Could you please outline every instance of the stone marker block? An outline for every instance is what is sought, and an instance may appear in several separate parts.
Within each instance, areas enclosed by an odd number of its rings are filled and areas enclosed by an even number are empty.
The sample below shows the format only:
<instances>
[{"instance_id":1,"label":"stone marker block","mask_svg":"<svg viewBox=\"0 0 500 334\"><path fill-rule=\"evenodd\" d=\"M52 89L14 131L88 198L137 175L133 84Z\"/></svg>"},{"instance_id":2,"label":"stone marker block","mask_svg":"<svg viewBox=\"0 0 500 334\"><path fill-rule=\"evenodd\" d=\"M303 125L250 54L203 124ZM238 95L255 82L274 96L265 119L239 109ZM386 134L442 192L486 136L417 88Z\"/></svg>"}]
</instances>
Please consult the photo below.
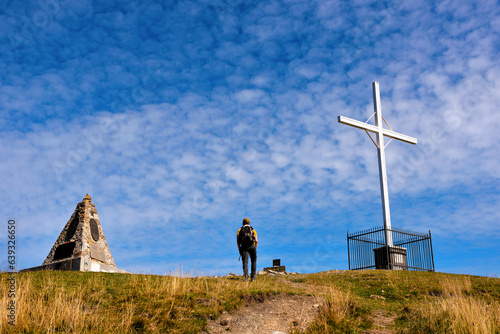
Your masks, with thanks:
<instances>
[{"instance_id":1,"label":"stone marker block","mask_svg":"<svg viewBox=\"0 0 500 334\"><path fill-rule=\"evenodd\" d=\"M278 272L285 272L286 270L286 266L275 266L271 267L267 267L262 269L265 271L270 271L270 270Z\"/></svg>"}]
</instances>

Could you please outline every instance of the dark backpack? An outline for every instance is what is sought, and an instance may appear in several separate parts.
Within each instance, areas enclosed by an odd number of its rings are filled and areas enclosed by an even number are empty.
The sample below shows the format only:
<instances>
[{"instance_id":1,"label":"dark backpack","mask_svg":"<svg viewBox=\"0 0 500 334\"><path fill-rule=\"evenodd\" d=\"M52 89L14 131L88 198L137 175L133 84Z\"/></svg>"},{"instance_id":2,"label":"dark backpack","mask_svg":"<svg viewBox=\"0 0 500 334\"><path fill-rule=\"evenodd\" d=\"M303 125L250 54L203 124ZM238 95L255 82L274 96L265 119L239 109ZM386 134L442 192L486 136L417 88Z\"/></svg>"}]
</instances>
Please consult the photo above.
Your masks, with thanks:
<instances>
[{"instance_id":1,"label":"dark backpack","mask_svg":"<svg viewBox=\"0 0 500 334\"><path fill-rule=\"evenodd\" d=\"M243 248L247 248L254 244L255 238L253 231L253 229L250 225L246 225L242 227L239 236L240 234L240 244L241 244Z\"/></svg>"}]
</instances>

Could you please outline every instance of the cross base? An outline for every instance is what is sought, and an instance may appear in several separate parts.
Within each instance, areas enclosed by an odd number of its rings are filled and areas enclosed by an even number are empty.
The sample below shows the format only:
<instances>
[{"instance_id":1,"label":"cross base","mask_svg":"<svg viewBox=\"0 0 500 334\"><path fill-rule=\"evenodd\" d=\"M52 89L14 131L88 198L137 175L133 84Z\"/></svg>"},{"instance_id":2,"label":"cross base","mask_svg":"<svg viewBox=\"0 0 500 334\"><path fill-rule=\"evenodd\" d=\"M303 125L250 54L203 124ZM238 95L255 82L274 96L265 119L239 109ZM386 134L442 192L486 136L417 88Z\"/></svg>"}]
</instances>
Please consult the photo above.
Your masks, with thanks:
<instances>
[{"instance_id":1,"label":"cross base","mask_svg":"<svg viewBox=\"0 0 500 334\"><path fill-rule=\"evenodd\" d=\"M349 270L383 269L394 270L405 270L434 271L434 264L431 234L415 232L399 229L393 227L390 231L393 237L394 246L386 246L384 239L386 228L382 227L379 227L352 233L347 232Z\"/></svg>"}]
</instances>

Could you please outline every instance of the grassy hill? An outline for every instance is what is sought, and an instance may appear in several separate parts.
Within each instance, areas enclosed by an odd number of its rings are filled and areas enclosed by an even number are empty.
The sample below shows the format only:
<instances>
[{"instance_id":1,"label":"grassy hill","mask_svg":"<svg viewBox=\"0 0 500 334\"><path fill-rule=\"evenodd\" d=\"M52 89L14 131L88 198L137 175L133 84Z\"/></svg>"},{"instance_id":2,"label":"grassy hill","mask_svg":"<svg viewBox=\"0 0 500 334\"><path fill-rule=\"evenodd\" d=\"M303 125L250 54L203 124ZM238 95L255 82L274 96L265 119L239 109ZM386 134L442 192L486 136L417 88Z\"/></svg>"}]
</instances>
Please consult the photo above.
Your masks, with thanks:
<instances>
[{"instance_id":1,"label":"grassy hill","mask_svg":"<svg viewBox=\"0 0 500 334\"><path fill-rule=\"evenodd\" d=\"M281 276L259 276L256 282L245 282L239 277L207 277L185 278L166 276L70 272L40 272L16 274L16 313L15 326L9 325L5 314L0 320L0 333L199 333L206 329L208 319L216 319L225 311L233 311L241 307L249 297L264 297L277 294L287 294L320 296L324 301L315 320L308 328L307 333L383 333L377 327L374 316L378 311L390 315L395 320L386 326L386 333L500 333L500 279L439 273L370 270L366 271L339 271ZM8 277L12 274L1 273L2 315L10 302Z\"/></svg>"}]
</instances>

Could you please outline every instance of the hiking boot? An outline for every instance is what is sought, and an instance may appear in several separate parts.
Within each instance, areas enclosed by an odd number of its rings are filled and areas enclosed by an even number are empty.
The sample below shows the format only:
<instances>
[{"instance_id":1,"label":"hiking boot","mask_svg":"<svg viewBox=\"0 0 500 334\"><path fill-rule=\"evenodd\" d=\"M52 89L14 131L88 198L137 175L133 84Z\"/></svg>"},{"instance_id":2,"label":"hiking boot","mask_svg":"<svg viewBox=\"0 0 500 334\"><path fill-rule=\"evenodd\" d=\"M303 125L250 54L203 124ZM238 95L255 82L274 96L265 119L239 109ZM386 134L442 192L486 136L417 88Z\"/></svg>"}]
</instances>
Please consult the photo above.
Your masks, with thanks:
<instances>
[{"instance_id":1,"label":"hiking boot","mask_svg":"<svg viewBox=\"0 0 500 334\"><path fill-rule=\"evenodd\" d=\"M251 281L255 281L256 279L256 277L255 276L251 276Z\"/></svg>"},{"instance_id":2,"label":"hiking boot","mask_svg":"<svg viewBox=\"0 0 500 334\"><path fill-rule=\"evenodd\" d=\"M244 281L248 281L249 276L247 275L249 274L245 274L244 277Z\"/></svg>"}]
</instances>

